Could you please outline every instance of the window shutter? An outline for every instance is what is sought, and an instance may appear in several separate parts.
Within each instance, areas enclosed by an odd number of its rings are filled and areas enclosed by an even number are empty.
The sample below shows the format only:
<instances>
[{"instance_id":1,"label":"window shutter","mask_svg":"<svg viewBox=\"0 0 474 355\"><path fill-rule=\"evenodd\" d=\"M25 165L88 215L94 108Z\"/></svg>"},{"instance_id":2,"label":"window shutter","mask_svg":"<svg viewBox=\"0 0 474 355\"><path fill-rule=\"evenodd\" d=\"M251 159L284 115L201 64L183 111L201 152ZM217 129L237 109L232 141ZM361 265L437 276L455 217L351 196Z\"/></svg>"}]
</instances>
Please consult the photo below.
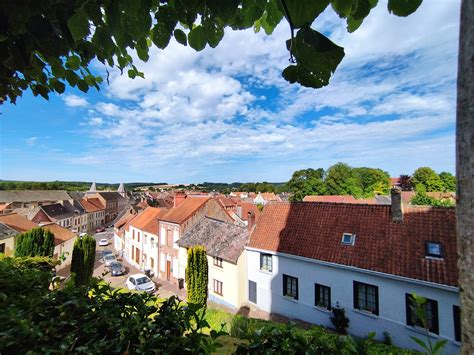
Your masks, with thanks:
<instances>
[{"instance_id":1,"label":"window shutter","mask_svg":"<svg viewBox=\"0 0 474 355\"><path fill-rule=\"evenodd\" d=\"M353 308L355 309L359 309L358 298L358 283L355 281L353 281Z\"/></svg>"},{"instance_id":2,"label":"window shutter","mask_svg":"<svg viewBox=\"0 0 474 355\"><path fill-rule=\"evenodd\" d=\"M319 289L318 284L315 283L314 286L314 296L315 294L314 301L314 306L317 306L318 305L319 295Z\"/></svg>"},{"instance_id":3,"label":"window shutter","mask_svg":"<svg viewBox=\"0 0 474 355\"><path fill-rule=\"evenodd\" d=\"M332 288L328 287L328 309L330 310L332 309L331 300L331 289Z\"/></svg>"},{"instance_id":4,"label":"window shutter","mask_svg":"<svg viewBox=\"0 0 474 355\"><path fill-rule=\"evenodd\" d=\"M459 342L461 341L461 332L460 313L460 307L455 305L453 307L453 316L454 326L455 340Z\"/></svg>"},{"instance_id":5,"label":"window shutter","mask_svg":"<svg viewBox=\"0 0 474 355\"><path fill-rule=\"evenodd\" d=\"M410 294L407 293L405 296L406 304L406 324L410 326L413 326L412 314L412 310L411 309L412 303Z\"/></svg>"},{"instance_id":6,"label":"window shutter","mask_svg":"<svg viewBox=\"0 0 474 355\"><path fill-rule=\"evenodd\" d=\"M299 291L298 282L298 278L295 278L296 282L296 295L295 299L298 300L299 298Z\"/></svg>"},{"instance_id":7,"label":"window shutter","mask_svg":"<svg viewBox=\"0 0 474 355\"><path fill-rule=\"evenodd\" d=\"M257 303L257 287L256 282L252 281L249 280L249 301L255 303Z\"/></svg>"},{"instance_id":8,"label":"window shutter","mask_svg":"<svg viewBox=\"0 0 474 355\"><path fill-rule=\"evenodd\" d=\"M283 295L287 295L287 276L285 275L283 275Z\"/></svg>"},{"instance_id":9,"label":"window shutter","mask_svg":"<svg viewBox=\"0 0 474 355\"><path fill-rule=\"evenodd\" d=\"M433 300L432 301L432 307L433 327L432 332L436 334L439 334L439 329L438 310L438 302Z\"/></svg>"},{"instance_id":10,"label":"window shutter","mask_svg":"<svg viewBox=\"0 0 474 355\"><path fill-rule=\"evenodd\" d=\"M379 290L377 286L373 287L375 288L375 294L376 308L374 314L379 315Z\"/></svg>"}]
</instances>

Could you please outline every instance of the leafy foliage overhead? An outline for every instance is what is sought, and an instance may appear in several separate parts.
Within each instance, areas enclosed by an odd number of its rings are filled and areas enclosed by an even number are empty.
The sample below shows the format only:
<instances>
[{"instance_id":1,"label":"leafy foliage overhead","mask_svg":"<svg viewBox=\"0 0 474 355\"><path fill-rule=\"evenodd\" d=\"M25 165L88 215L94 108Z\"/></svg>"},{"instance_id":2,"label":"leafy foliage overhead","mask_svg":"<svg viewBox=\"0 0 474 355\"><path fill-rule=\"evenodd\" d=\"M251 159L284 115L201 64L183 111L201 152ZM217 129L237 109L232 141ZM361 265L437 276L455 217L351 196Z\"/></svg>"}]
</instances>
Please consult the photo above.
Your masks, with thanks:
<instances>
[{"instance_id":1,"label":"leafy foliage overhead","mask_svg":"<svg viewBox=\"0 0 474 355\"><path fill-rule=\"evenodd\" d=\"M347 19L347 29L351 32L356 30L377 4L378 0L328 0L312 1L290 0L175 0L169 1L147 0L120 1L116 0L50 0L30 2L8 0L0 2L0 100L8 98L14 103L29 88L35 96L40 95L47 100L51 92L64 93L67 84L86 92L92 87L98 88L103 78L91 72L89 67L94 59L108 67L117 67L131 78L145 76L135 66L131 55L134 50L142 61L149 60L149 50L152 45L162 49L167 47L172 38L184 46L188 45L197 51L203 50L207 45L213 48L217 46L225 34L225 28L240 30L253 27L257 33L262 27L266 34L271 34L284 16L290 25L290 39L286 42L292 63L283 72L283 77L291 83L297 82L304 86L318 88L326 85L344 56L344 50L332 42L323 34L311 28L316 18L331 4L333 10L342 18ZM423 0L388 0L388 11L398 16L407 16L417 9Z\"/></svg>"}]
</instances>

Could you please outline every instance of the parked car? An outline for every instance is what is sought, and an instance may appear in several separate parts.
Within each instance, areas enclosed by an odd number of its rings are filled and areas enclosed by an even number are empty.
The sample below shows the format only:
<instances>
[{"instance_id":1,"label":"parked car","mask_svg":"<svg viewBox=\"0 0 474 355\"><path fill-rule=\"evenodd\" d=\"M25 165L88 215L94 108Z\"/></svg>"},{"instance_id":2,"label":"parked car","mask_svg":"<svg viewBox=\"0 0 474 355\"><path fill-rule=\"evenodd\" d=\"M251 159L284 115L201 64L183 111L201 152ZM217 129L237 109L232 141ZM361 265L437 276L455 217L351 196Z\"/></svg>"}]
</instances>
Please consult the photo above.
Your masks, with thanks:
<instances>
[{"instance_id":1,"label":"parked car","mask_svg":"<svg viewBox=\"0 0 474 355\"><path fill-rule=\"evenodd\" d=\"M107 238L102 238L104 239L100 239L99 244L98 242L99 246L106 246L110 243L109 242Z\"/></svg>"},{"instance_id":2,"label":"parked car","mask_svg":"<svg viewBox=\"0 0 474 355\"><path fill-rule=\"evenodd\" d=\"M125 268L121 262L115 261L116 262L112 262L109 267L111 275L114 276L119 276L125 274L126 271Z\"/></svg>"},{"instance_id":3,"label":"parked car","mask_svg":"<svg viewBox=\"0 0 474 355\"><path fill-rule=\"evenodd\" d=\"M101 258L104 259L105 259L105 256L109 255L113 255L113 252L111 250L107 249L103 250L102 249Z\"/></svg>"},{"instance_id":4,"label":"parked car","mask_svg":"<svg viewBox=\"0 0 474 355\"><path fill-rule=\"evenodd\" d=\"M151 293L155 292L156 288L156 286L154 282L148 277L144 274L135 274L130 276L129 276L126 282L126 284L127 288L131 290L144 291L150 293Z\"/></svg>"},{"instance_id":5,"label":"parked car","mask_svg":"<svg viewBox=\"0 0 474 355\"><path fill-rule=\"evenodd\" d=\"M104 263L106 267L110 267L110 266L112 263L117 261L115 255L111 254L107 254L103 259L104 259Z\"/></svg>"},{"instance_id":6,"label":"parked car","mask_svg":"<svg viewBox=\"0 0 474 355\"><path fill-rule=\"evenodd\" d=\"M103 227L98 227L100 228L97 228L95 232L98 233L104 232L107 230Z\"/></svg>"}]
</instances>

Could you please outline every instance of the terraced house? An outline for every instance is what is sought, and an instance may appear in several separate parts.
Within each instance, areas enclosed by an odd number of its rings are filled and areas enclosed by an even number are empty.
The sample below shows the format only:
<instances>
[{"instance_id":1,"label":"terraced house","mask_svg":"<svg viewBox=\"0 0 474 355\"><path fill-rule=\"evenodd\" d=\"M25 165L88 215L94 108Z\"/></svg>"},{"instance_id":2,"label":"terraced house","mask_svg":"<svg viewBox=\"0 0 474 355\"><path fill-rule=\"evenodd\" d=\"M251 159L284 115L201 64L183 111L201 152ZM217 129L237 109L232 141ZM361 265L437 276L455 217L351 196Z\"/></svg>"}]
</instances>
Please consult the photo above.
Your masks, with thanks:
<instances>
[{"instance_id":1,"label":"terraced house","mask_svg":"<svg viewBox=\"0 0 474 355\"><path fill-rule=\"evenodd\" d=\"M457 282L456 222L454 208L414 207L403 207L400 191L395 188L392 192L392 205L376 205L312 202L267 204L246 248L248 277L248 302L252 306L268 312L275 313L317 324L331 327L330 314L332 307L343 307L350 322L348 332L363 337L375 330L378 339L383 340L385 332L389 333L396 345L409 348L417 348L410 336L422 337L421 323L412 310L411 294L415 293L426 298L427 302L424 308L429 327L429 334L432 339L448 339L446 353L458 353L460 337L459 306L459 290Z\"/></svg>"}]
</instances>

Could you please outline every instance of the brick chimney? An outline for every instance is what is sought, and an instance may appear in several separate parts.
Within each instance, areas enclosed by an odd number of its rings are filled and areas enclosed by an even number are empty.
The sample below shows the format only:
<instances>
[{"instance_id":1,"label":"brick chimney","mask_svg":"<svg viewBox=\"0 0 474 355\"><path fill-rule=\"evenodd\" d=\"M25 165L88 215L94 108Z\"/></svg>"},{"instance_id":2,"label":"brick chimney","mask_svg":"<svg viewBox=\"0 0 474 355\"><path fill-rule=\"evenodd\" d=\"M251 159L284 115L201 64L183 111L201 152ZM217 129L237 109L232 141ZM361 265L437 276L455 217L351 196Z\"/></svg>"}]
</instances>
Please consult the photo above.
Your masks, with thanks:
<instances>
[{"instance_id":1,"label":"brick chimney","mask_svg":"<svg viewBox=\"0 0 474 355\"><path fill-rule=\"evenodd\" d=\"M248 214L248 218L247 227L249 232L251 232L255 223L255 213L253 211L249 211Z\"/></svg>"},{"instance_id":2,"label":"brick chimney","mask_svg":"<svg viewBox=\"0 0 474 355\"><path fill-rule=\"evenodd\" d=\"M174 206L172 207L177 207L180 203L186 199L186 195L185 192L181 191L176 191L174 197Z\"/></svg>"},{"instance_id":3,"label":"brick chimney","mask_svg":"<svg viewBox=\"0 0 474 355\"><path fill-rule=\"evenodd\" d=\"M402 191L400 187L394 186L391 190L391 218L393 222L399 222L399 223L403 222L403 209L402 204L401 191Z\"/></svg>"}]
</instances>

